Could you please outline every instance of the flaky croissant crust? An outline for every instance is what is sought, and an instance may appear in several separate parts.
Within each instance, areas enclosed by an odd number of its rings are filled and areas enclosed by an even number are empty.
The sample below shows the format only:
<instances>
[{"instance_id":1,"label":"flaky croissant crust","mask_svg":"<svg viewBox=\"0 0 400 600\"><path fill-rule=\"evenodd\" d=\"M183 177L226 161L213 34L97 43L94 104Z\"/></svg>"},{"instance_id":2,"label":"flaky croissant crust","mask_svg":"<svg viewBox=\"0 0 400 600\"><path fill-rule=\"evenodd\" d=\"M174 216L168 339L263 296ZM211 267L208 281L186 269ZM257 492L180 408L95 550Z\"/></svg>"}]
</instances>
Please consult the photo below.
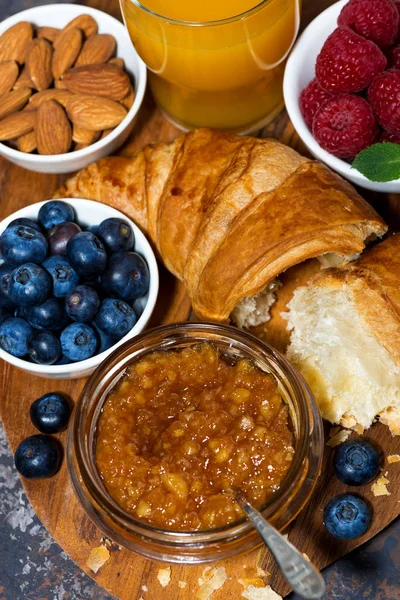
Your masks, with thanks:
<instances>
[{"instance_id":1,"label":"flaky croissant crust","mask_svg":"<svg viewBox=\"0 0 400 600\"><path fill-rule=\"evenodd\" d=\"M371 206L362 199L352 187L322 164L306 159L290 148L274 140L243 137L210 129L200 129L183 135L170 144L149 145L132 158L112 157L103 159L78 173L57 193L57 197L80 197L104 202L122 211L146 231L167 268L186 285L197 315L208 320L226 321L235 306L244 298L258 293L274 278L293 265L324 253L347 255L362 252L366 239L372 235L382 236L387 227Z\"/></svg>"}]
</instances>

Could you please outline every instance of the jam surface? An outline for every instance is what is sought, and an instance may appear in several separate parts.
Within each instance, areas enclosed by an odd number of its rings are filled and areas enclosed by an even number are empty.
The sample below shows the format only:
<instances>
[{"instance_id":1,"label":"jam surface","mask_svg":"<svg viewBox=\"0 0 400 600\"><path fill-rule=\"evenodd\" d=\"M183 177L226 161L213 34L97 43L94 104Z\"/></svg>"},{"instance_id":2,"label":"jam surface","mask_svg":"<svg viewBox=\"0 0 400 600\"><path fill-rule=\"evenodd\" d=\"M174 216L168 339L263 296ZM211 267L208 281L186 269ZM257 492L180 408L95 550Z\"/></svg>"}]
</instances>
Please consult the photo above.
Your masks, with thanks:
<instances>
[{"instance_id":1,"label":"jam surface","mask_svg":"<svg viewBox=\"0 0 400 600\"><path fill-rule=\"evenodd\" d=\"M154 352L132 364L124 377L109 394L99 420L96 447L96 461L102 479L109 493L122 508L136 518L158 528L180 531L204 530L224 526L243 517L241 509L225 491L240 489L256 507L260 507L279 487L291 464L294 452L288 407L279 395L275 378L257 368L247 358L229 363L213 345L206 343L177 351Z\"/></svg>"}]
</instances>

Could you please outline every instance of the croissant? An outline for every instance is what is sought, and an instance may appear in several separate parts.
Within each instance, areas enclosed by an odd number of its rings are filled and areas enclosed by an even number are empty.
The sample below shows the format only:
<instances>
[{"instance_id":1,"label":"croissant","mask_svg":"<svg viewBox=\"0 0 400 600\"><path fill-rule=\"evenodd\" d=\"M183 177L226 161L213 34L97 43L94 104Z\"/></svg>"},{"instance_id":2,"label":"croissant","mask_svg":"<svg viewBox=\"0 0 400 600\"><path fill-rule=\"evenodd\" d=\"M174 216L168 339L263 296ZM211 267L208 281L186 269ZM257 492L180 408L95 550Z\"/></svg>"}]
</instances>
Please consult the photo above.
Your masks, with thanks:
<instances>
[{"instance_id":1,"label":"croissant","mask_svg":"<svg viewBox=\"0 0 400 600\"><path fill-rule=\"evenodd\" d=\"M314 393L324 418L351 428L368 428L378 414L382 423L389 426L392 434L400 434L400 234L396 234L366 251L360 259L341 268L326 269L311 278L305 286L298 287L288 305L287 319L291 336L287 354L289 358L301 371Z\"/></svg>"},{"instance_id":2,"label":"croissant","mask_svg":"<svg viewBox=\"0 0 400 600\"><path fill-rule=\"evenodd\" d=\"M351 186L320 163L306 159L290 148L274 140L239 136L214 130L200 129L183 135L171 143L147 146L132 158L112 157L103 159L77 174L58 192L57 197L80 197L105 202L124 212L146 231L167 268L184 283L190 295L195 313L202 319L226 321L237 306L262 292L267 307L273 303L273 290L277 276L290 267L309 258L329 254L347 257L362 252L367 239L385 234L386 225L369 204L365 202Z\"/></svg>"}]
</instances>

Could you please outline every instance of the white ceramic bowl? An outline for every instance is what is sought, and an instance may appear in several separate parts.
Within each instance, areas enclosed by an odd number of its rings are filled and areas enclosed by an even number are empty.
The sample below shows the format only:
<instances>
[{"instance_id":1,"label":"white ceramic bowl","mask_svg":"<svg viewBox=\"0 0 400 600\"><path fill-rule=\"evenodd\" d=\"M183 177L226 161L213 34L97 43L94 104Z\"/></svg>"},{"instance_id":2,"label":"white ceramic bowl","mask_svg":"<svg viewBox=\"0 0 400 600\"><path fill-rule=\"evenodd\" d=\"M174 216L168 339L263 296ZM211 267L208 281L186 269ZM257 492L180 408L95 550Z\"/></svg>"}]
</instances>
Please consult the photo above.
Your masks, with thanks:
<instances>
[{"instance_id":1,"label":"white ceramic bowl","mask_svg":"<svg viewBox=\"0 0 400 600\"><path fill-rule=\"evenodd\" d=\"M299 97L302 90L315 77L315 65L316 59L326 39L337 26L337 18L348 0L340 0L319 15L305 30L296 44L287 62L284 80L284 99L289 116L299 136L313 156L327 165L357 186L386 193L400 193L400 180L384 183L370 181L356 170L351 168L350 164L334 156L323 149L314 138L302 115L299 104Z\"/></svg>"},{"instance_id":2,"label":"white ceramic bowl","mask_svg":"<svg viewBox=\"0 0 400 600\"><path fill-rule=\"evenodd\" d=\"M68 199L64 200L75 209L77 222L85 227L91 225L98 225L105 219L113 217L121 218L128 222L133 229L135 237L135 250L146 259L150 274L150 285L148 293L142 298L136 301L135 307L143 311L134 327L126 336L108 350L89 359L65 365L38 365L13 356L0 348L0 358L13 365L32 374L53 379L74 379L89 376L106 357L122 344L142 332L146 326L153 312L158 295L159 285L159 278L157 262L153 251L145 236L137 226L121 212L102 203L81 199ZM36 219L40 208L47 201L30 205L12 214L0 223L0 236L12 220L23 217Z\"/></svg>"},{"instance_id":3,"label":"white ceramic bowl","mask_svg":"<svg viewBox=\"0 0 400 600\"><path fill-rule=\"evenodd\" d=\"M0 23L0 35L12 26L21 21L27 21L39 26L50 26L62 28L70 21L81 14L89 14L97 21L99 28L99 33L110 33L117 39L117 56L124 59L126 68L135 82L135 99L133 105L124 119L108 136L84 149L55 156L45 156L20 152L0 142L0 155L21 167L34 171L48 173L68 173L81 169L105 156L112 154L125 142L132 130L134 123L134 119L142 103L146 86L147 75L146 66L135 51L126 28L121 22L104 12L85 6L73 4L49 4L26 10L16 14Z\"/></svg>"}]
</instances>

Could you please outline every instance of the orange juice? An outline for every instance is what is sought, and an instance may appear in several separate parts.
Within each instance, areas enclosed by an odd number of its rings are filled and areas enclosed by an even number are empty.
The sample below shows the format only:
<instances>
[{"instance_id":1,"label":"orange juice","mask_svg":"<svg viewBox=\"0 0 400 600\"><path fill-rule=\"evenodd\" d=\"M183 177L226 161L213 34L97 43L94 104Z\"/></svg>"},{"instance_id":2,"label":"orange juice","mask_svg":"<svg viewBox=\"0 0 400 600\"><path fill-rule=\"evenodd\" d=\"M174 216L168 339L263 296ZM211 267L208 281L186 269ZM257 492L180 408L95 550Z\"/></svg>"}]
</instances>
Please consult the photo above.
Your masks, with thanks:
<instances>
[{"instance_id":1,"label":"orange juice","mask_svg":"<svg viewBox=\"0 0 400 600\"><path fill-rule=\"evenodd\" d=\"M183 128L189 129L204 126L241 131L249 131L273 118L283 105L282 82L285 59L297 34L299 19L299 0L265 0L261 3L254 0L144 0L144 6L139 4L138 0L121 0L125 20L131 37L138 52L149 68L151 88L157 102L166 115Z\"/></svg>"}]
</instances>

